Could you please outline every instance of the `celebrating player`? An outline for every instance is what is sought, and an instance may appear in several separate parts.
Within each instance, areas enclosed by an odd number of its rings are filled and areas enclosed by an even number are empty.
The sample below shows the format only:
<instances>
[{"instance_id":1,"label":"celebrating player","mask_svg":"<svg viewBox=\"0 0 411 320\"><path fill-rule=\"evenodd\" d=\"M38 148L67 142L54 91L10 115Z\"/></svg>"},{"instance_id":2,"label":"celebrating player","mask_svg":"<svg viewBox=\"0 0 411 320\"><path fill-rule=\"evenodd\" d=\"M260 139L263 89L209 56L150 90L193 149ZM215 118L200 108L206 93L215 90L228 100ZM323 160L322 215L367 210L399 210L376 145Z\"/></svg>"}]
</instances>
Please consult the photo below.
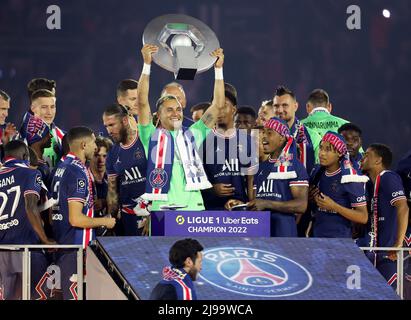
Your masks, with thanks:
<instances>
[{"instance_id":1,"label":"celebrating player","mask_svg":"<svg viewBox=\"0 0 411 320\"><path fill-rule=\"evenodd\" d=\"M225 83L225 106L219 113L216 127L207 137L200 149L202 152L202 158L207 176L213 188L202 192L205 206L207 210L223 210L227 201L231 199L236 199L244 202L248 201L247 190L246 174L248 179L251 173L248 172L248 168L257 164L256 146L252 143L251 136L247 134L247 130L239 130L234 127L234 118L236 113L237 97L236 89L232 85ZM209 152L213 150L216 152Z\"/></svg>"},{"instance_id":2,"label":"celebrating player","mask_svg":"<svg viewBox=\"0 0 411 320\"><path fill-rule=\"evenodd\" d=\"M150 106L148 101L150 68L152 57L158 50L157 46L147 44L142 47L142 53L144 61L144 67L139 82L138 98L139 112L139 134L148 158L146 192L143 198L153 201L151 210L159 210L161 206L178 206L186 207L186 210L205 210L200 190L211 187L196 149L204 140L216 123L220 109L224 107L224 85L222 71L224 57L222 49L217 49L211 54L218 59L215 64L216 76L214 91L214 98L212 104L200 119L187 130L182 128L183 114L183 108L177 97L169 95L161 97L156 105L161 127L157 128L152 124ZM159 153L160 148L163 152Z\"/></svg>"}]
</instances>

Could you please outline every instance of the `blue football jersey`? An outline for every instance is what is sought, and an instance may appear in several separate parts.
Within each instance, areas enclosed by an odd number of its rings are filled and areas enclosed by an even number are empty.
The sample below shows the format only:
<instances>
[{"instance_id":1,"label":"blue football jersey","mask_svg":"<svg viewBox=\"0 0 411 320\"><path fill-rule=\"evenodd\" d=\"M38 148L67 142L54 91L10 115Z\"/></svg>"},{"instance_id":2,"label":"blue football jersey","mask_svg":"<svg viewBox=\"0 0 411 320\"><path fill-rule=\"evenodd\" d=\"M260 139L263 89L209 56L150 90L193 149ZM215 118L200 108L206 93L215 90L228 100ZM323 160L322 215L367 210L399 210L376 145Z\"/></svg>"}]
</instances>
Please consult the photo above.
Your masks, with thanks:
<instances>
[{"instance_id":1,"label":"blue football jersey","mask_svg":"<svg viewBox=\"0 0 411 320\"><path fill-rule=\"evenodd\" d=\"M49 188L51 180L50 179L50 168L47 163L47 162L41 159L38 160L38 165L37 170L41 173L42 177L42 180L45 184L47 188Z\"/></svg>"},{"instance_id":2,"label":"blue football jersey","mask_svg":"<svg viewBox=\"0 0 411 320\"><path fill-rule=\"evenodd\" d=\"M202 192L205 208L208 210L224 210L225 203L230 199L237 199L244 202L248 201L247 192L247 187L245 175L249 167L256 165L258 161L255 148L252 144L251 136L247 134L243 134L244 130L241 132L237 129L232 136L227 137L214 130L209 134L200 148L201 152L204 169L210 183L214 185L219 183L230 184L235 188L234 195L226 197L218 197L208 189Z\"/></svg>"},{"instance_id":3,"label":"blue football jersey","mask_svg":"<svg viewBox=\"0 0 411 320\"><path fill-rule=\"evenodd\" d=\"M301 186L308 187L308 175L303 165L295 158L293 164L297 177L289 179L268 179L269 174L273 171L275 161L271 160L267 160L259 164L258 171L254 177L254 186L256 193L256 199L259 199L275 201L288 201L293 200L293 198L290 187ZM293 237L297 236L297 230L295 214L271 211L271 236L278 237Z\"/></svg>"},{"instance_id":4,"label":"blue football jersey","mask_svg":"<svg viewBox=\"0 0 411 320\"><path fill-rule=\"evenodd\" d=\"M403 184L405 195L407 198L408 204L410 208L411 206L411 151L410 151L399 161L398 166L396 171L400 176ZM405 242L407 246L411 246L411 224L409 224L407 230L405 237Z\"/></svg>"},{"instance_id":5,"label":"blue football jersey","mask_svg":"<svg viewBox=\"0 0 411 320\"><path fill-rule=\"evenodd\" d=\"M317 185L322 193L329 197L341 206L348 208L353 208L367 205L366 198L365 183L341 183L341 168L332 173L323 172ZM315 206L313 212L314 221L313 228L313 233L314 237L339 238L352 238L352 222L338 213L322 209Z\"/></svg>"},{"instance_id":6,"label":"blue football jersey","mask_svg":"<svg viewBox=\"0 0 411 320\"><path fill-rule=\"evenodd\" d=\"M0 171L0 244L38 244L40 241L38 237L30 223L26 213L24 196L28 194L35 194L39 199L42 182L40 171L29 168L27 164L23 161L10 158L4 164Z\"/></svg>"},{"instance_id":7,"label":"blue football jersey","mask_svg":"<svg viewBox=\"0 0 411 320\"><path fill-rule=\"evenodd\" d=\"M369 194L372 196L370 206L370 214L367 225L364 239L361 239L360 245L374 247L391 247L394 245L396 238L398 226L398 222L396 209L394 205L396 201L406 199L401 179L398 174L392 171L387 170L380 173L376 180L375 185L370 181L367 185L369 189Z\"/></svg>"},{"instance_id":8,"label":"blue football jersey","mask_svg":"<svg viewBox=\"0 0 411 320\"><path fill-rule=\"evenodd\" d=\"M61 244L81 244L85 248L88 246L89 242L93 240L94 236L93 228L81 228L73 227L69 221L69 202L76 201L83 203L82 213L90 218L94 218L94 193L91 175L88 168L76 157L69 152L64 162L65 166L60 178L56 174L53 180L56 186L59 179L58 194L59 218L54 217L53 222L53 227L56 241Z\"/></svg>"},{"instance_id":9,"label":"blue football jersey","mask_svg":"<svg viewBox=\"0 0 411 320\"><path fill-rule=\"evenodd\" d=\"M63 219L63 217L60 213L59 204L59 190L62 178L66 167L76 156L70 154L62 157L57 165L54 169L52 175L52 181L49 190L49 197L53 199L54 203L52 207L52 219L53 223L52 225L53 229L53 233L59 232L58 228L60 227L59 223L54 223L54 221L58 221Z\"/></svg>"},{"instance_id":10,"label":"blue football jersey","mask_svg":"<svg viewBox=\"0 0 411 320\"><path fill-rule=\"evenodd\" d=\"M107 177L118 177L119 195L119 204L123 211L126 212L127 208L132 208L137 204L134 200L145 193L147 160L143 146L137 134L135 139L128 147L121 144L115 144L108 153L106 161Z\"/></svg>"}]
</instances>

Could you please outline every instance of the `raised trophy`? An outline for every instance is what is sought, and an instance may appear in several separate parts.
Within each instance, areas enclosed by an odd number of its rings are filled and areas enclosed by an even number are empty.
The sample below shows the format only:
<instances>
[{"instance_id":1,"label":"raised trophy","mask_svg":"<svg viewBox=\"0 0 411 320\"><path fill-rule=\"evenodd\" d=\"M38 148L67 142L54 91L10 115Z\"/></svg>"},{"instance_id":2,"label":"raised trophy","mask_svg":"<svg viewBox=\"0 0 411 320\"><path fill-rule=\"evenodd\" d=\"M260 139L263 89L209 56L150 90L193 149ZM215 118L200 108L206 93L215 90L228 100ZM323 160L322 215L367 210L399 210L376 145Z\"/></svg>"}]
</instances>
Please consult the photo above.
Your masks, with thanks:
<instances>
[{"instance_id":1,"label":"raised trophy","mask_svg":"<svg viewBox=\"0 0 411 320\"><path fill-rule=\"evenodd\" d=\"M176 79L183 80L193 80L196 74L204 72L211 68L217 59L209 54L220 46L219 42L214 32L205 24L201 21L190 16L179 14L168 14L153 19L146 27L143 34L143 44L153 44L158 46L159 50L153 57L153 61L158 65L163 68L174 73Z\"/></svg>"}]
</instances>

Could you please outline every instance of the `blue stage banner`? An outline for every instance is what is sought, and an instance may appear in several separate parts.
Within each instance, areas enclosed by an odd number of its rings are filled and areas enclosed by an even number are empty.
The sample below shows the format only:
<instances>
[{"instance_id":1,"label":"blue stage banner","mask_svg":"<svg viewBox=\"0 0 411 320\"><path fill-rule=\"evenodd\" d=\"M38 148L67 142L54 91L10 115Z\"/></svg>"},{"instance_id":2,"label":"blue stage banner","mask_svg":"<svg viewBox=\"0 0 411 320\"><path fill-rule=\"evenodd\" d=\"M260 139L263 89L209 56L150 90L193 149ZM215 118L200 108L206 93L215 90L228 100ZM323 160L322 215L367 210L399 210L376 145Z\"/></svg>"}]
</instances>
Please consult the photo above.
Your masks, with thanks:
<instances>
[{"instance_id":1,"label":"blue stage banner","mask_svg":"<svg viewBox=\"0 0 411 320\"><path fill-rule=\"evenodd\" d=\"M164 236L198 236L225 237L229 236L238 237L270 237L270 212L266 211L164 211Z\"/></svg>"}]
</instances>

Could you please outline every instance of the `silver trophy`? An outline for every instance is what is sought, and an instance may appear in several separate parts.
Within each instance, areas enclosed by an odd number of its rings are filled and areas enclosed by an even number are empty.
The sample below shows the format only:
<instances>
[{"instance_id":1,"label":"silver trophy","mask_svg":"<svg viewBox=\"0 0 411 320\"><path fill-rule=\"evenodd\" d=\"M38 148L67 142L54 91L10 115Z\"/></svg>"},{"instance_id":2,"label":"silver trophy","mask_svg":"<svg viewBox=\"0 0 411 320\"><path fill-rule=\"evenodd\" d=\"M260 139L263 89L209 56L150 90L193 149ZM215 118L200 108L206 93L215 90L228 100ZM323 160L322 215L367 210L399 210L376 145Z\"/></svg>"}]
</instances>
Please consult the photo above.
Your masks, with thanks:
<instances>
[{"instance_id":1,"label":"silver trophy","mask_svg":"<svg viewBox=\"0 0 411 320\"><path fill-rule=\"evenodd\" d=\"M196 74L207 71L214 65L216 58L210 55L210 53L221 46L214 32L205 24L201 21L190 16L179 14L170 14L157 17L151 21L146 27L143 34L143 44L152 44L156 45L160 48L157 53L153 55L153 61L161 67L174 73L176 79L185 80L193 80Z\"/></svg>"}]
</instances>

